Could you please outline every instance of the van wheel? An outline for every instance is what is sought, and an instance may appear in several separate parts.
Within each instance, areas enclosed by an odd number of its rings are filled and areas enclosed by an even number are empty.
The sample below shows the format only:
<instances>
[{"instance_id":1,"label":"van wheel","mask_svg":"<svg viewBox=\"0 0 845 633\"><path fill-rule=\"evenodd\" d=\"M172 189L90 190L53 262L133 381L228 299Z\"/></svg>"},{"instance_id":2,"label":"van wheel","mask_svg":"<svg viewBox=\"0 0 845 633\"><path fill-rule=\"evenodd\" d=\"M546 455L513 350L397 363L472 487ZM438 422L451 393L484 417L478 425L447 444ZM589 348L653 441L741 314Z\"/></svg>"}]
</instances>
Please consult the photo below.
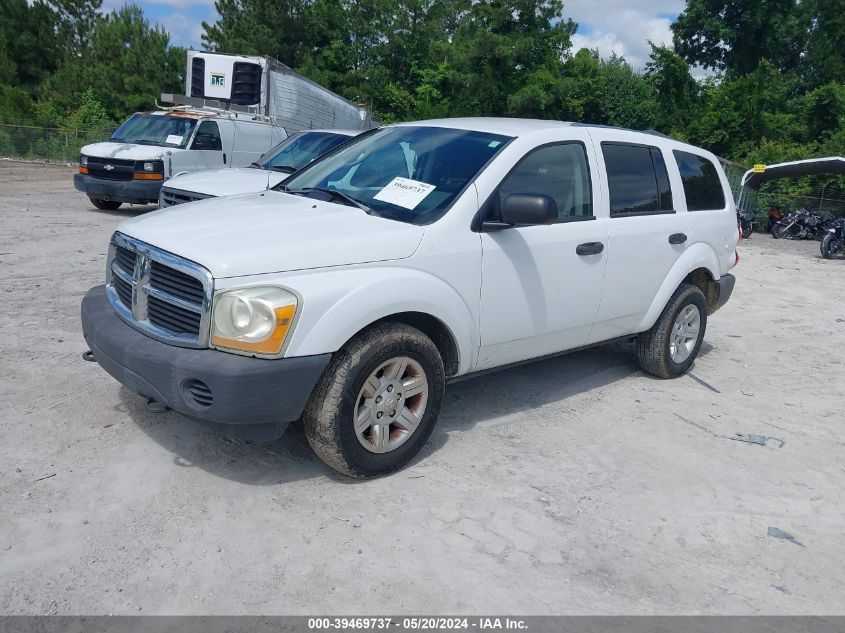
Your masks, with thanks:
<instances>
[{"instance_id":1,"label":"van wheel","mask_svg":"<svg viewBox=\"0 0 845 633\"><path fill-rule=\"evenodd\" d=\"M93 198L89 198L91 202L97 209L104 210L115 210L119 208L122 203L117 201L97 199Z\"/></svg>"},{"instance_id":2,"label":"van wheel","mask_svg":"<svg viewBox=\"0 0 845 633\"><path fill-rule=\"evenodd\" d=\"M358 335L334 355L313 392L303 414L303 422L309 443L318 456L330 467L349 476L363 478L387 474L402 468L419 452L429 437L437 420L445 391L445 372L442 359L434 343L421 331L405 324L386 322L375 326Z\"/></svg>"},{"instance_id":3,"label":"van wheel","mask_svg":"<svg viewBox=\"0 0 845 633\"><path fill-rule=\"evenodd\" d=\"M705 297L698 287L688 284L682 284L675 292L654 326L637 337L636 347L639 364L644 371L662 378L673 378L681 375L689 369L700 350L706 329L707 317L707 306Z\"/></svg>"}]
</instances>

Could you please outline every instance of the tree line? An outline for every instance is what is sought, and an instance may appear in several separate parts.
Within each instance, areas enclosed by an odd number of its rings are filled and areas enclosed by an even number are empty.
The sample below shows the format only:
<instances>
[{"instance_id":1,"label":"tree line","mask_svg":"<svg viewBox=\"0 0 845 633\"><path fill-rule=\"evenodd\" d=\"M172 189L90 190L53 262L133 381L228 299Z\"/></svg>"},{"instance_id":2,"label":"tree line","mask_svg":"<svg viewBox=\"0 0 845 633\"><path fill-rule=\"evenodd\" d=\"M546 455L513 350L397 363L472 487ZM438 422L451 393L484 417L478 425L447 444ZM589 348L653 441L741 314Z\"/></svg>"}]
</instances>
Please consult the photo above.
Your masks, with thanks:
<instances>
[{"instance_id":1,"label":"tree line","mask_svg":"<svg viewBox=\"0 0 845 633\"><path fill-rule=\"evenodd\" d=\"M568 120L654 130L700 145L722 156L748 165L845 152L845 0L690 0L672 26L673 46L653 45L645 68L634 68L622 57L601 58L595 50L573 50L572 37L577 28L560 0L216 0L218 21L204 24L203 46L213 51L271 55L333 90L368 107L384 122L448 116L509 116ZM129 5L103 16L97 0L0 0L0 122L83 127L117 122L135 110L151 108L159 92L184 92L185 51L172 45L165 29L147 22L138 6ZM693 69L707 71L706 79L694 79Z\"/></svg>"}]
</instances>

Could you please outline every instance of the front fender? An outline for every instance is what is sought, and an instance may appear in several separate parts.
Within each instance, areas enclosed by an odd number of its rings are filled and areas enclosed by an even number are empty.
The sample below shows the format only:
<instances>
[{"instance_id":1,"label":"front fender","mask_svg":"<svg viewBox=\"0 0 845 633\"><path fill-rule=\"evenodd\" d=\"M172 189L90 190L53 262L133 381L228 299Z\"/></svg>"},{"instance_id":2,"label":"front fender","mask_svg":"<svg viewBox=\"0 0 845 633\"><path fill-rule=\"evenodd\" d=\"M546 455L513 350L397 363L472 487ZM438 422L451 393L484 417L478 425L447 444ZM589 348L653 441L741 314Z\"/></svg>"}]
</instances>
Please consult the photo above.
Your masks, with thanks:
<instances>
[{"instance_id":1,"label":"front fender","mask_svg":"<svg viewBox=\"0 0 845 633\"><path fill-rule=\"evenodd\" d=\"M718 280L720 276L718 256L711 246L703 242L690 245L676 261L658 291L649 309L640 323L637 332L644 332L650 329L656 322L672 295L685 278L694 270L703 268L708 271L712 280Z\"/></svg>"},{"instance_id":2,"label":"front fender","mask_svg":"<svg viewBox=\"0 0 845 633\"><path fill-rule=\"evenodd\" d=\"M394 314L409 312L420 312L436 318L448 328L456 344L459 355L459 374L471 371L479 345L477 322L474 312L457 291L441 278L419 270L394 266L354 267L341 270L328 269L278 278L278 282L296 292L302 299L302 306L286 353L286 357L307 356L335 352L358 332L374 322Z\"/></svg>"}]
</instances>

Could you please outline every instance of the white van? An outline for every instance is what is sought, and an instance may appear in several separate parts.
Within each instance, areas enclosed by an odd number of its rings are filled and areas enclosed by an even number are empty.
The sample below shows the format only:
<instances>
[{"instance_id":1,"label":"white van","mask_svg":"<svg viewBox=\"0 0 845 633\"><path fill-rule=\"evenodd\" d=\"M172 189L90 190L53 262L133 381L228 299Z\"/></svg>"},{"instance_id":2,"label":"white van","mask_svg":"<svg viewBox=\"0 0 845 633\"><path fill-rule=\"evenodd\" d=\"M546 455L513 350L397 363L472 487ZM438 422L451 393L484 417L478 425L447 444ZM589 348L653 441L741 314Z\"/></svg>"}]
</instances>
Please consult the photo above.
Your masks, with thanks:
<instances>
[{"instance_id":1,"label":"white van","mask_svg":"<svg viewBox=\"0 0 845 633\"><path fill-rule=\"evenodd\" d=\"M124 203L139 204L157 203L162 183L173 176L200 170L248 166L275 145L287 137L285 129L273 125L264 118L244 113L177 107L160 111L136 113L116 129L109 141L84 146L81 150L78 173L74 175L74 187L88 196L96 208L113 211Z\"/></svg>"},{"instance_id":2,"label":"white van","mask_svg":"<svg viewBox=\"0 0 845 633\"><path fill-rule=\"evenodd\" d=\"M128 220L112 236L104 284L91 289L82 301L82 331L97 363L131 390L226 433L271 438L301 418L310 445L329 466L354 477L377 476L400 468L417 454L435 428L448 380L615 340L633 340L641 369L663 379L679 376L690 368L702 346L710 316L732 296L739 235L731 187L716 157L710 152L657 135L612 128L547 121L469 118L403 123L362 135L310 164L268 192L208 200Z\"/></svg>"}]
</instances>

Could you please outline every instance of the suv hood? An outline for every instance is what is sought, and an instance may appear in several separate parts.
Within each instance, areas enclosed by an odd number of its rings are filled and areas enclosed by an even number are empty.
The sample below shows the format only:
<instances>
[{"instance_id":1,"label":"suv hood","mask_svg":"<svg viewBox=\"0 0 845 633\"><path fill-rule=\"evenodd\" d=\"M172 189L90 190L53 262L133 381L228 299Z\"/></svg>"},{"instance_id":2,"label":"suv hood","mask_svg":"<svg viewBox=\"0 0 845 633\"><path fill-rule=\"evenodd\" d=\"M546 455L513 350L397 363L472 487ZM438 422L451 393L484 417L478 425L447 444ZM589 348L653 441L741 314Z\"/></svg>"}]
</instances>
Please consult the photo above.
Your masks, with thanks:
<instances>
[{"instance_id":1,"label":"suv hood","mask_svg":"<svg viewBox=\"0 0 845 633\"><path fill-rule=\"evenodd\" d=\"M121 223L117 230L125 234L195 262L207 268L215 279L401 259L411 256L419 246L425 231L422 227L368 215L360 209L274 191L203 200L162 209Z\"/></svg>"},{"instance_id":2,"label":"suv hood","mask_svg":"<svg viewBox=\"0 0 845 633\"><path fill-rule=\"evenodd\" d=\"M161 158L168 151L176 148L148 145L141 145L130 143L103 142L87 145L81 148L80 153L89 156L129 160L152 160Z\"/></svg>"},{"instance_id":3,"label":"suv hood","mask_svg":"<svg viewBox=\"0 0 845 633\"><path fill-rule=\"evenodd\" d=\"M168 189L214 196L221 196L261 192L282 182L289 174L255 168L224 168L194 172L173 177L164 183L164 187Z\"/></svg>"}]
</instances>

